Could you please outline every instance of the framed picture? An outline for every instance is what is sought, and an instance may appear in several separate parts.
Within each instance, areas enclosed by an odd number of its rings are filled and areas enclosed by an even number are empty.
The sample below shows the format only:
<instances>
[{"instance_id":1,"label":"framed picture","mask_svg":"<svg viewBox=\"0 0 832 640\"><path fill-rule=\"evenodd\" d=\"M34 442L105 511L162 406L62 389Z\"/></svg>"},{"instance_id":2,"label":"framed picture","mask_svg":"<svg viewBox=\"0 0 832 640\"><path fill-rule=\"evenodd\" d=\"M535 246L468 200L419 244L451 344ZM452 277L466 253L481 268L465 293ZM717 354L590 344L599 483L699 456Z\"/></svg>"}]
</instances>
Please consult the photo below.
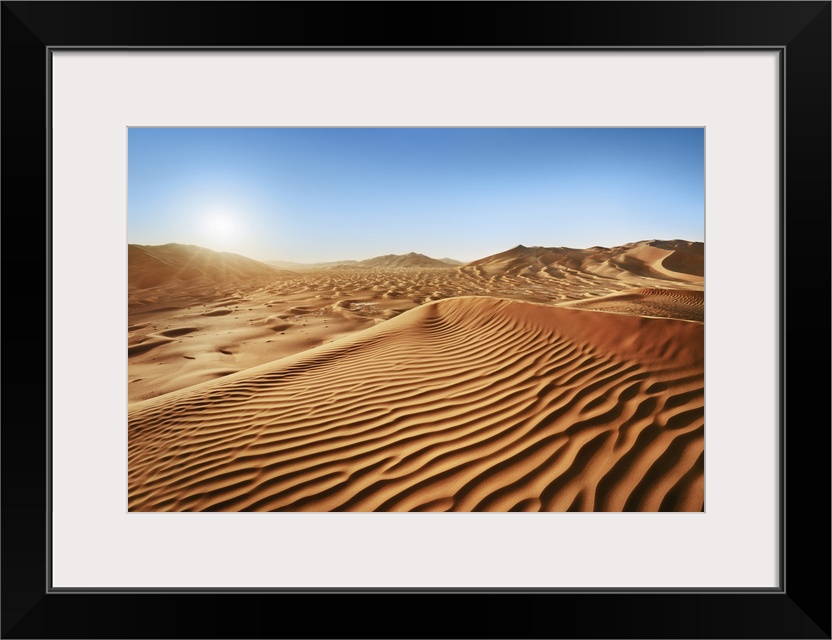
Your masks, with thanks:
<instances>
[{"instance_id":1,"label":"framed picture","mask_svg":"<svg viewBox=\"0 0 832 640\"><path fill-rule=\"evenodd\" d=\"M128 505L130 512L411 512L410 527L426 512L486 513L535 512L704 512L704 224L705 130L701 127L418 127L134 128L128 129ZM539 238L557 238L562 248L540 246Z\"/></svg>"},{"instance_id":2,"label":"framed picture","mask_svg":"<svg viewBox=\"0 0 832 640\"><path fill-rule=\"evenodd\" d=\"M431 635L435 625L411 608L431 602L450 614L460 606L488 607L488 615L466 622L465 635L507 637L830 637L828 385L803 354L816 354L829 330L828 305L813 305L818 274L828 272L830 211L830 3L2 3L7 419L3 439L3 637L254 637L282 634L270 612L309 599L339 613L307 621L287 634L300 636L374 635L364 618L351 629L355 608L382 604L392 615L407 616L407 635ZM408 349L394 351L420 331L414 312L437 314L445 331L458 315L489 333L487 360L515 350L492 347L521 339L500 327L521 324L528 344L531 318L565 327L573 314L590 314L566 338L595 355L600 340L613 351L691 346L695 332L705 341L686 367L699 367L678 389L651 369L646 359L633 365L643 378L622 379L611 359L605 366L609 375L572 390L581 400L560 412L572 415L565 427L597 426L600 407L632 406L635 415L657 403L655 425L686 434L682 444L640 448L630 484L612 485L596 454L615 444L606 433L576 450L544 447L558 435L542 432L480 485L469 477L451 486L449 469L411 481L403 490L376 491L390 464L430 469L450 434L396 458L365 458L357 467L326 467L356 431L347 392L332 394L338 380L364 398L403 366ZM197 244L242 253L231 241L241 217L217 193L229 194L230 157L262 158L263 147L287 149L285 156L250 165L235 203L289 176L300 193L337 193L350 223L317 215L321 200L303 209L286 186L268 202L316 223L335 247L381 237L377 221L359 207L395 208L388 215L413 238L424 227L430 263L396 245L386 263L329 265L263 297L216 294L167 312L161 263L193 284L215 267L216 251L178 255L193 236ZM250 484L263 467L219 465L221 458L296 450L274 441L245 442L247 430L278 419L257 376L295 376L285 363L269 369L278 357L306 364L331 352L341 368L357 352L357 329L373 332L374 355L314 385L309 377L289 394L307 397L301 417L282 416L308 461L305 437L330 424L335 440L315 439L313 494L281 475ZM532 361L548 368L546 375L579 379L583 369L559 370L549 343L503 381L476 372L470 327L457 329L469 349L437 342L436 362L452 349L466 360L459 370L442 369L469 403L456 413L421 396L411 404L464 440L465 415L503 402L562 402L526 381ZM645 214L625 211L628 194L643 184L667 192L655 207L675 211L679 194L691 190L676 171L687 159L699 167L698 208L704 209L703 237L631 237L627 246L610 232L622 219L643 220ZM476 220L430 227L422 212L349 194L385 190L361 175L383 176L386 190L415 204L440 178L428 169L443 166L445 183L474 185L463 193L447 188L478 209ZM563 223L539 241L531 232L513 242L523 220L500 207L501 196L533 218L538 231L556 207L564 222L581 216L599 240L586 240L584 253L551 255ZM297 241L302 225L284 215L282 231L261 227L290 239L275 258L294 261L368 260L391 244L366 244L366 254L339 255ZM207 202L197 222L182 219L172 198L148 228L145 211L176 176ZM553 200L531 179L542 157L588 188L574 196L583 206ZM566 468L558 482L537 478L540 450ZM611 311L635 323L623 334L589 325ZM642 317L671 313L672 322L688 323L669 338ZM539 277L505 267L518 251L540 265ZM400 383L397 407L425 390L425 380ZM622 188L610 193L594 178L613 165ZM188 416L200 413L213 431L186 434ZM502 296L499 308L482 309L486 281ZM509 255L496 244L546 244L532 258L522 245ZM232 318L251 334L220 338ZM396 426L395 446L424 435ZM224 269L250 269L254 263L225 257ZM640 162L634 150L650 149L651 162ZM621 439L638 419L616 425ZM473 171L491 157L492 174ZM400 511L461 511L465 513L391 513Z\"/></svg>"}]
</instances>

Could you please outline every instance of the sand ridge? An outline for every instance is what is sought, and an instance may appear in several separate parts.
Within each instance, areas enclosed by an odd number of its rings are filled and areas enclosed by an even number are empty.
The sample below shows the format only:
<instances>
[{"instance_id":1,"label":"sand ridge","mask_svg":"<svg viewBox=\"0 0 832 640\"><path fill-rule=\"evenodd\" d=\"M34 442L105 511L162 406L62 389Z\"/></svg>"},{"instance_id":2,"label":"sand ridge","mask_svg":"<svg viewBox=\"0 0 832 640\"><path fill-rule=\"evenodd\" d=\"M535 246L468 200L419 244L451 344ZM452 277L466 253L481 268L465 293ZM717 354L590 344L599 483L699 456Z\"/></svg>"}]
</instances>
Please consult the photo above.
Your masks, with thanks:
<instances>
[{"instance_id":1,"label":"sand ridge","mask_svg":"<svg viewBox=\"0 0 832 640\"><path fill-rule=\"evenodd\" d=\"M703 508L704 435L703 324L694 322L594 312L485 297L462 297L425 304L378 326L304 353L217 381L134 405L130 411L129 450L129 508L133 510L360 510L498 510L698 511Z\"/></svg>"},{"instance_id":2,"label":"sand ridge","mask_svg":"<svg viewBox=\"0 0 832 640\"><path fill-rule=\"evenodd\" d=\"M130 248L128 352L128 504L130 511L412 511L701 511L704 505L704 249L701 243L652 240L610 248L571 249L522 246L460 266L418 254L336 263L288 272L241 257L183 245Z\"/></svg>"},{"instance_id":3,"label":"sand ridge","mask_svg":"<svg viewBox=\"0 0 832 640\"><path fill-rule=\"evenodd\" d=\"M653 317L665 317L704 322L704 291L655 288L641 288L589 299L563 303L559 306Z\"/></svg>"},{"instance_id":4,"label":"sand ridge","mask_svg":"<svg viewBox=\"0 0 832 640\"><path fill-rule=\"evenodd\" d=\"M144 400L298 353L368 328L430 301L472 295L555 304L642 315L700 320L704 317L702 276L679 272L672 280L664 277L656 265L674 256L690 271L695 271L702 243L647 241L617 247L581 250L534 247L518 248L461 266L418 266L426 257L415 253L402 256L380 256L378 260L405 266L376 267L341 265L295 272L275 269L247 259L186 246L140 247L141 251L163 256L169 264L162 282L148 287L138 268L130 270L128 343L129 355L128 401ZM201 265L203 274L184 281L179 278L183 265ZM701 301L670 297L670 291L698 293ZM652 289L667 291L668 296L648 298L637 292ZM602 299L615 293L629 297ZM137 249L131 248L131 262ZM176 261L168 256L175 250Z\"/></svg>"}]
</instances>

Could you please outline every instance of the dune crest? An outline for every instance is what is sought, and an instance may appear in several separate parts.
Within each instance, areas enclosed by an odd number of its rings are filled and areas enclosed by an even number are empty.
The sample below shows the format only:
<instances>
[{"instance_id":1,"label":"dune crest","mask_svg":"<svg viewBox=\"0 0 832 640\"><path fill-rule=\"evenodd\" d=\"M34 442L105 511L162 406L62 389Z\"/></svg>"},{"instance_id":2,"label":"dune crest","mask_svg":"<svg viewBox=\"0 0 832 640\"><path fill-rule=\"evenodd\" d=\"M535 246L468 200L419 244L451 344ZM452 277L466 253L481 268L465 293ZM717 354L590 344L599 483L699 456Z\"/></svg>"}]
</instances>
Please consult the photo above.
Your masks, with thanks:
<instances>
[{"instance_id":1,"label":"dune crest","mask_svg":"<svg viewBox=\"0 0 832 640\"><path fill-rule=\"evenodd\" d=\"M703 243L650 240L610 248L570 249L521 246L456 268L443 259L440 266L416 266L421 262L434 260L418 254L380 256L377 261L398 266L370 266L364 263L328 264L295 272L278 270L245 258L184 245L130 246L128 353L129 360L128 401L140 401L298 353L389 320L412 308L441 299L478 295L629 314L703 321L704 296L701 282ZM150 287L139 275L146 272L149 259L164 263L165 282ZM185 264L190 271L203 264L203 275L185 280L179 278ZM670 263L674 277L661 275ZM648 290L660 290L662 295L643 295Z\"/></svg>"},{"instance_id":2,"label":"dune crest","mask_svg":"<svg viewBox=\"0 0 832 640\"><path fill-rule=\"evenodd\" d=\"M301 353L132 405L129 410L129 510L134 511L419 511L660 511L700 511L704 504L704 327L700 322L600 312L487 297L456 297L420 305L372 327ZM156 339L177 339L176 333Z\"/></svg>"},{"instance_id":3,"label":"dune crest","mask_svg":"<svg viewBox=\"0 0 832 640\"><path fill-rule=\"evenodd\" d=\"M674 282L683 286L687 283L701 284L704 280L704 243L679 240L650 240L631 243L611 248L593 247L586 249L577 249L565 247L528 247L519 245L507 251L474 261L460 267L461 272L494 278L503 277L542 279L570 280L580 288L586 285L613 284L604 280L634 283L639 280L645 283L652 281Z\"/></svg>"},{"instance_id":4,"label":"dune crest","mask_svg":"<svg viewBox=\"0 0 832 640\"><path fill-rule=\"evenodd\" d=\"M704 291L657 288L641 288L585 300L562 303L558 306L645 316L673 318L704 322Z\"/></svg>"}]
</instances>

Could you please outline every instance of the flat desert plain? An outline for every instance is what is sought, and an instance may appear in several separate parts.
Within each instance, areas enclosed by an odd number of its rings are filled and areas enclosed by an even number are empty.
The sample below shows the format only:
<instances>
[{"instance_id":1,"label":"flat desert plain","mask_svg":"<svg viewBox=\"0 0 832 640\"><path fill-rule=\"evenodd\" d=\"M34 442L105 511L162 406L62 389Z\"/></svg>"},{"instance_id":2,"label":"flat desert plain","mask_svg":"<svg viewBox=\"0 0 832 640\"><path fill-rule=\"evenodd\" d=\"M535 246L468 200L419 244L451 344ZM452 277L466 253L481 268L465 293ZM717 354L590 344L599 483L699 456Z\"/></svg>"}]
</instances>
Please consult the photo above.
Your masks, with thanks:
<instances>
[{"instance_id":1,"label":"flat desert plain","mask_svg":"<svg viewBox=\"0 0 832 640\"><path fill-rule=\"evenodd\" d=\"M611 248L571 249L521 246L465 264L415 254L382 256L370 260L314 265L269 264L189 245L129 246L128 407L128 505L130 511L695 511L704 510L704 245L697 242L647 240Z\"/></svg>"}]
</instances>

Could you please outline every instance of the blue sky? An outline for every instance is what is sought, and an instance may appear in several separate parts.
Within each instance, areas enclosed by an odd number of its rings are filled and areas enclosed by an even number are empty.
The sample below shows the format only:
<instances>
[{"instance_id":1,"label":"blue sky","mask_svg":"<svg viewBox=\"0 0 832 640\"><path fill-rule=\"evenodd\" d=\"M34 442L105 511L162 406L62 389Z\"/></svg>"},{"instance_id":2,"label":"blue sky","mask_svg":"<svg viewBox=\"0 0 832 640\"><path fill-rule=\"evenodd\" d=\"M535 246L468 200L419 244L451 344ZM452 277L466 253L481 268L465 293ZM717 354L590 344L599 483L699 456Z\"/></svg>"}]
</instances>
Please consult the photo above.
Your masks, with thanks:
<instances>
[{"instance_id":1,"label":"blue sky","mask_svg":"<svg viewBox=\"0 0 832 640\"><path fill-rule=\"evenodd\" d=\"M700 128L589 129L529 128L130 128L128 136L128 242L140 244L186 243L242 254L252 258L310 262L368 258L383 254L415 252L470 261L520 245L584 247L613 246L645 239L679 239L704 241L704 130Z\"/></svg>"}]
</instances>

